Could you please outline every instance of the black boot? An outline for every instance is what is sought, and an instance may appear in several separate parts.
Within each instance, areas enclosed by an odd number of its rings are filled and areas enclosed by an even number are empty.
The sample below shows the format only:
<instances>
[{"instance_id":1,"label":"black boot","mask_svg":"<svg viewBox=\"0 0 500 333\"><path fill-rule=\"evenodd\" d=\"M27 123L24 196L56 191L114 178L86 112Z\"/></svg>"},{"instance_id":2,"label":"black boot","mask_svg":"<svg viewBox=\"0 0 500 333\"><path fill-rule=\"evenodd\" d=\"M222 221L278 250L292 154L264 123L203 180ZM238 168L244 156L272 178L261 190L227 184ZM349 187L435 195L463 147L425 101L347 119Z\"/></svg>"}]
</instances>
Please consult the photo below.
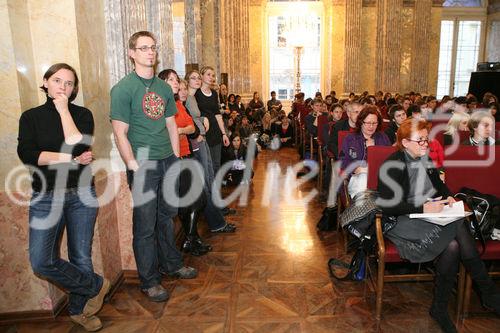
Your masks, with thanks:
<instances>
[{"instance_id":1,"label":"black boot","mask_svg":"<svg viewBox=\"0 0 500 333\"><path fill-rule=\"evenodd\" d=\"M455 276L440 275L436 275L435 279L434 296L431 307L429 311L430 316L438 323L443 332L448 333L456 333L457 331L455 326L449 315L448 310L448 301L455 283Z\"/></svg>"},{"instance_id":2,"label":"black boot","mask_svg":"<svg viewBox=\"0 0 500 333\"><path fill-rule=\"evenodd\" d=\"M191 218L195 221L192 230L190 230L190 234L193 238L193 240L197 245L200 248L206 253L212 251L212 246L202 240L198 233L197 224L201 212L199 211L195 211L191 213Z\"/></svg>"},{"instance_id":3,"label":"black boot","mask_svg":"<svg viewBox=\"0 0 500 333\"><path fill-rule=\"evenodd\" d=\"M500 292L493 282L489 276L485 266L482 260L478 257L475 258L463 260L463 264L471 276L476 288L479 292L479 295L483 306L488 309L493 311L500 316Z\"/></svg>"},{"instance_id":4,"label":"black boot","mask_svg":"<svg viewBox=\"0 0 500 333\"><path fill-rule=\"evenodd\" d=\"M197 237L199 238L197 231L197 225L199 217L199 211L193 211L184 216L186 223L186 227L185 231L186 235L186 239L182 246L182 250L191 254L195 256L200 256L206 254L209 250L199 245L197 241Z\"/></svg>"}]
</instances>

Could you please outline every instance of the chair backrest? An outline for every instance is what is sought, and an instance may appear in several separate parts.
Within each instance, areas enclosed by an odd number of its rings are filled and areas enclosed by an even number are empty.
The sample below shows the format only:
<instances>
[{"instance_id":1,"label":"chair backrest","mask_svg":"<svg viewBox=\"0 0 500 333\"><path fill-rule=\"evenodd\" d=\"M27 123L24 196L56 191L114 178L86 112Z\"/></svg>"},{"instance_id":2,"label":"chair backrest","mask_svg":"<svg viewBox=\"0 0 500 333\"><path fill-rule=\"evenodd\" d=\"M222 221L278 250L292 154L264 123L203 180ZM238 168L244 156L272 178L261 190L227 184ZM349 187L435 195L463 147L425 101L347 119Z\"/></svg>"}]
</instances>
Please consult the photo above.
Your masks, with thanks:
<instances>
[{"instance_id":1,"label":"chair backrest","mask_svg":"<svg viewBox=\"0 0 500 333\"><path fill-rule=\"evenodd\" d=\"M324 137L324 127L327 126L328 126L328 115L320 115L319 117L318 115L317 126L317 139L319 144L323 145L327 140L328 139Z\"/></svg>"},{"instance_id":2,"label":"chair backrest","mask_svg":"<svg viewBox=\"0 0 500 333\"><path fill-rule=\"evenodd\" d=\"M367 188L371 190L376 190L378 183L378 174L380 167L387 158L398 149L393 146L378 146L374 145L367 148L367 157L368 173L368 177Z\"/></svg>"},{"instance_id":3,"label":"chair backrest","mask_svg":"<svg viewBox=\"0 0 500 333\"><path fill-rule=\"evenodd\" d=\"M383 132L388 128L391 123L392 122L383 121L381 125L381 131Z\"/></svg>"},{"instance_id":4,"label":"chair backrest","mask_svg":"<svg viewBox=\"0 0 500 333\"><path fill-rule=\"evenodd\" d=\"M351 133L350 131L339 131L338 134L338 151L339 155L342 148L342 144L345 137Z\"/></svg>"},{"instance_id":5,"label":"chair backrest","mask_svg":"<svg viewBox=\"0 0 500 333\"><path fill-rule=\"evenodd\" d=\"M500 146L493 146L485 147L486 151L481 153L481 147L467 146L460 146L456 151L445 156L445 181L449 189L455 194L462 187L468 187L476 190L480 192L494 195L500 198L500 178L498 175L500 168Z\"/></svg>"}]
</instances>

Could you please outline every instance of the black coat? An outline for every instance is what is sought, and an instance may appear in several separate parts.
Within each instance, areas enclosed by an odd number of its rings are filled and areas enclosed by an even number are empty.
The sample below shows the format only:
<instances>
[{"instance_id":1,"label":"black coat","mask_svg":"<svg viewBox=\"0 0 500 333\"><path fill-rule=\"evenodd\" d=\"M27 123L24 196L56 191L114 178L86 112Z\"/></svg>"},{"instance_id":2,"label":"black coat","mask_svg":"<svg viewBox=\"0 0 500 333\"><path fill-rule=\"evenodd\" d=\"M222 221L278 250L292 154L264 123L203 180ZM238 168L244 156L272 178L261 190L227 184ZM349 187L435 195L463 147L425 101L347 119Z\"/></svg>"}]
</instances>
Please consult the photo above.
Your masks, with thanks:
<instances>
[{"instance_id":1,"label":"black coat","mask_svg":"<svg viewBox=\"0 0 500 333\"><path fill-rule=\"evenodd\" d=\"M399 186L402 188L403 194L400 200L394 205L390 207L381 206L383 213L389 216L397 216L414 213L423 213L423 206L415 206L409 203L407 199L409 195L410 187L410 179L406 163L404 151L397 151L389 156L387 160L384 162L379 170L377 191L380 199L389 200L393 199L395 196L395 192L393 188L381 180L381 176L380 171L383 165L392 161L396 161L400 162L405 166L401 169L395 167L388 169L387 174L390 179L394 182L393 186ZM445 198L452 195L448 188L440 179L438 170L434 168L428 168L427 173L436 192L436 196L441 196Z\"/></svg>"}]
</instances>

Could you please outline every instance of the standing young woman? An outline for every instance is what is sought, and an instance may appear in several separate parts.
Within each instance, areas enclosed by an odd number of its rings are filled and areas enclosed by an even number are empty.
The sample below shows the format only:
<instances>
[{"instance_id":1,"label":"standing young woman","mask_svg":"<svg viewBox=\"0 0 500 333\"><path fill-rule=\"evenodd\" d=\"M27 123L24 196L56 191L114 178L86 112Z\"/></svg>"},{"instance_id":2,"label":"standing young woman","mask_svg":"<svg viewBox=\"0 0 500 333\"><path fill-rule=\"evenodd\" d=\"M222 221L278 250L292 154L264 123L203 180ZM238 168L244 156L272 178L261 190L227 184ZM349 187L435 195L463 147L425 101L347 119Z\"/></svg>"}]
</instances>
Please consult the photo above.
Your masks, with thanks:
<instances>
[{"instance_id":1,"label":"standing young woman","mask_svg":"<svg viewBox=\"0 0 500 333\"><path fill-rule=\"evenodd\" d=\"M205 184L204 189L207 200L204 212L205 218L209 227L212 232L234 232L236 228L233 224L227 224L221 212L213 203L211 197L211 189L210 187L214 180L214 175L210 150L206 140L206 134L210 127L207 117L202 117L194 94L200 89L202 80L200 73L196 70L192 70L186 74L186 80L188 84L188 95L186 99L185 106L192 117L196 125L199 129L200 133L196 140L199 145L199 149L194 152L194 157L203 165Z\"/></svg>"},{"instance_id":2,"label":"standing young woman","mask_svg":"<svg viewBox=\"0 0 500 333\"><path fill-rule=\"evenodd\" d=\"M181 83L175 70L171 69L167 69L159 73L158 77L166 82L171 87L176 99L177 114L175 116L179 136L180 156L181 159L188 159L192 157L192 152L199 149L195 127L193 120L186 110L183 103L187 97L187 85L185 82ZM178 215L181 221L185 234L185 239L182 245L182 250L195 256L205 255L212 248L202 241L198 233L197 228L199 217L205 206L205 193L203 192L191 205L185 205L181 204L178 211ZM194 178L189 170L183 169L179 177L179 197L183 198L188 193L196 178Z\"/></svg>"},{"instance_id":3,"label":"standing young woman","mask_svg":"<svg viewBox=\"0 0 500 333\"><path fill-rule=\"evenodd\" d=\"M70 103L77 97L79 80L75 70L65 63L58 63L51 66L44 75L42 90L47 94L47 100L44 104L23 113L19 121L18 154L23 163L34 171L32 185L33 193L29 210L29 250L31 265L35 274L54 282L69 292L69 301L68 310L72 321L81 325L88 331L95 331L102 327L101 321L95 315L102 306L103 300L110 288L110 282L93 271L91 252L98 205L91 170L85 167L92 162L93 156L90 150L90 141L83 136L93 136L94 124L91 110ZM59 247L64 228L67 232L67 242L69 262L59 257Z\"/></svg>"},{"instance_id":4,"label":"standing young woman","mask_svg":"<svg viewBox=\"0 0 500 333\"><path fill-rule=\"evenodd\" d=\"M200 71L202 79L201 87L194 94L198 106L202 116L208 118L209 124L209 128L206 133L206 139L210 150L210 154L212 159L214 175L216 175L221 163L221 158L222 144L227 147L229 144L229 139L226 133L222 117L219 110L219 103L217 93L216 91L210 88L215 81L215 72L213 68L205 65Z\"/></svg>"}]
</instances>

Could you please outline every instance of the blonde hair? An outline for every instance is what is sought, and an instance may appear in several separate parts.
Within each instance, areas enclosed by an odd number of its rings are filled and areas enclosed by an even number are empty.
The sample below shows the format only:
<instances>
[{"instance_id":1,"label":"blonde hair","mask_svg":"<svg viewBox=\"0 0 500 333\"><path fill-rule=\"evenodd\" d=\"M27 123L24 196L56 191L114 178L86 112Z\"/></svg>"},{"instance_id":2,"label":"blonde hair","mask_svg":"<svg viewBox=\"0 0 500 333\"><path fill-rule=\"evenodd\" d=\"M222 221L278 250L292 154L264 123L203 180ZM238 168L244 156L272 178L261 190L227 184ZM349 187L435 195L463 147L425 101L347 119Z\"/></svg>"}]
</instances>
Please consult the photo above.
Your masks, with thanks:
<instances>
[{"instance_id":1,"label":"blonde hair","mask_svg":"<svg viewBox=\"0 0 500 333\"><path fill-rule=\"evenodd\" d=\"M448 122L447 127L445 134L452 135L459 131L458 130L460 123L464 120L470 121L470 115L467 113L460 111L455 111L452 116Z\"/></svg>"},{"instance_id":2,"label":"blonde hair","mask_svg":"<svg viewBox=\"0 0 500 333\"><path fill-rule=\"evenodd\" d=\"M181 85L185 85L186 89L190 88L189 87L188 83L187 81L183 79L179 79L179 86Z\"/></svg>"},{"instance_id":3,"label":"blonde hair","mask_svg":"<svg viewBox=\"0 0 500 333\"><path fill-rule=\"evenodd\" d=\"M213 67L209 66L205 66L201 68L200 73L202 75L204 75L208 70L212 70L215 74L215 71Z\"/></svg>"},{"instance_id":4,"label":"blonde hair","mask_svg":"<svg viewBox=\"0 0 500 333\"><path fill-rule=\"evenodd\" d=\"M199 71L195 69L192 70L188 71L190 72L187 72L184 78L187 81L189 81L189 77L194 73L197 73L201 78L201 75Z\"/></svg>"}]
</instances>

